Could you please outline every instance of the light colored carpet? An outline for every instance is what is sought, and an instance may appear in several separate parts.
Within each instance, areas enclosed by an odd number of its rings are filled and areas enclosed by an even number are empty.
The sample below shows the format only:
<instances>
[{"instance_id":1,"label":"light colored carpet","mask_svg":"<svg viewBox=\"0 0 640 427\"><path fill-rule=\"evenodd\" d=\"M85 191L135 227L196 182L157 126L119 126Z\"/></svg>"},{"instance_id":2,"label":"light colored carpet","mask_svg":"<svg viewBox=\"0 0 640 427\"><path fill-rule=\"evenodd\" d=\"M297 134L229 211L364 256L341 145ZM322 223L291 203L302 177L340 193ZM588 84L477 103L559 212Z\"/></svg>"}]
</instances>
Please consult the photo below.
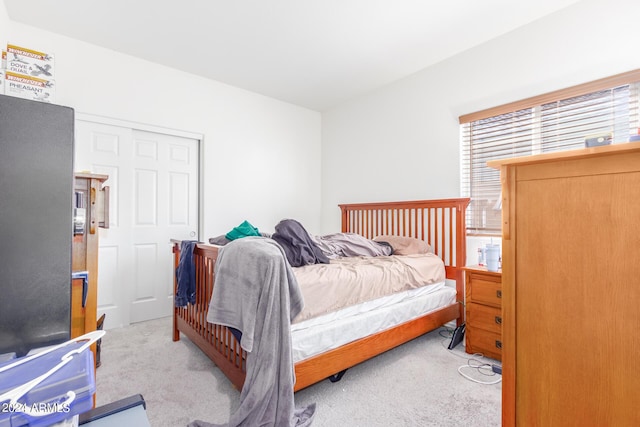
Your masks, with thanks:
<instances>
[{"instance_id":1,"label":"light colored carpet","mask_svg":"<svg viewBox=\"0 0 640 427\"><path fill-rule=\"evenodd\" d=\"M485 385L468 380L458 373L458 367L466 364L469 357L461 344L452 351L445 349L448 342L445 329L441 328L350 369L340 382L334 383L326 380L295 393L296 405L317 402L317 409L313 425L317 427L434 426L499 426L501 422L501 384ZM96 401L98 406L138 393L142 394L147 404L147 414L152 427L183 427L195 419L218 423L226 422L239 401L239 393L207 357L185 337L174 343L171 338L171 318L168 317L108 331L102 340L101 360L102 366L97 369L97 394ZM463 370L482 382L494 382L500 376L489 376L474 369ZM498 363L489 359L483 360L490 363Z\"/></svg>"}]
</instances>

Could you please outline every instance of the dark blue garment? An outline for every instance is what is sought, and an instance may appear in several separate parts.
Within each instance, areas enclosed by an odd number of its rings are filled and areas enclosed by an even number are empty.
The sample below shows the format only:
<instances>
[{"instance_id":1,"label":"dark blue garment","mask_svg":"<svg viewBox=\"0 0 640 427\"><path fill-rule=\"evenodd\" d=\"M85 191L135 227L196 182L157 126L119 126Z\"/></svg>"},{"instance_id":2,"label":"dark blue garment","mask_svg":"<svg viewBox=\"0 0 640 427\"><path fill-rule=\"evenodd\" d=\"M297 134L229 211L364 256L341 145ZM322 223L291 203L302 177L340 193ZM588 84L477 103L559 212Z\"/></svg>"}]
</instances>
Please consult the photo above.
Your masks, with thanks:
<instances>
[{"instance_id":1,"label":"dark blue garment","mask_svg":"<svg viewBox=\"0 0 640 427\"><path fill-rule=\"evenodd\" d=\"M193 250L198 241L182 241L181 244L179 261L176 270L177 289L174 301L176 307L185 307L188 303L193 304L195 303L196 288L195 269L195 265L193 261Z\"/></svg>"},{"instance_id":2,"label":"dark blue garment","mask_svg":"<svg viewBox=\"0 0 640 427\"><path fill-rule=\"evenodd\" d=\"M232 327L228 327L228 328L238 342L239 343L241 342L242 334L242 332L241 331L237 329Z\"/></svg>"}]
</instances>

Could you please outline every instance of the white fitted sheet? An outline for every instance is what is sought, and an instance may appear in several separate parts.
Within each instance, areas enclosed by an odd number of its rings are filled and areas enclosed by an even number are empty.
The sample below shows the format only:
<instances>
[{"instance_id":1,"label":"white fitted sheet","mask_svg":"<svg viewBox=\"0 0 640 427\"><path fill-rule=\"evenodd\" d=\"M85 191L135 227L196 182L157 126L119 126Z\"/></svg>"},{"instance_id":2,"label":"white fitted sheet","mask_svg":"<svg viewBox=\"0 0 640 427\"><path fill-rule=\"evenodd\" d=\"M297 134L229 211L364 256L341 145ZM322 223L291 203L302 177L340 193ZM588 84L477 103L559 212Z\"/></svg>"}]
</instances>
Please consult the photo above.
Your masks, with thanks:
<instances>
[{"instance_id":1,"label":"white fitted sheet","mask_svg":"<svg viewBox=\"0 0 640 427\"><path fill-rule=\"evenodd\" d=\"M456 299L456 289L443 282L419 288L380 298L298 323L291 326L292 336L293 360L297 362L322 353L353 341L387 329L454 303Z\"/></svg>"}]
</instances>

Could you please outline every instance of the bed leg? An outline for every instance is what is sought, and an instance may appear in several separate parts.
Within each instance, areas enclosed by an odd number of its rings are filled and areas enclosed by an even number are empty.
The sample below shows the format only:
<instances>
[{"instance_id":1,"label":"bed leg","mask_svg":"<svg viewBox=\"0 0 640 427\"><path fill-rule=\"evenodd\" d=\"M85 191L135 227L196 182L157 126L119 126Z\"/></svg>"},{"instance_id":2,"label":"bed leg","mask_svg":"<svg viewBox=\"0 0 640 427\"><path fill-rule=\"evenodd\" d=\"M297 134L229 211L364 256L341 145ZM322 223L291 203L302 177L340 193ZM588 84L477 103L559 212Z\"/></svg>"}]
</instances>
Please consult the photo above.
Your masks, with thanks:
<instances>
[{"instance_id":1,"label":"bed leg","mask_svg":"<svg viewBox=\"0 0 640 427\"><path fill-rule=\"evenodd\" d=\"M346 372L347 370L346 368L338 373L330 376L331 377L328 377L331 382L334 383L340 381Z\"/></svg>"}]
</instances>

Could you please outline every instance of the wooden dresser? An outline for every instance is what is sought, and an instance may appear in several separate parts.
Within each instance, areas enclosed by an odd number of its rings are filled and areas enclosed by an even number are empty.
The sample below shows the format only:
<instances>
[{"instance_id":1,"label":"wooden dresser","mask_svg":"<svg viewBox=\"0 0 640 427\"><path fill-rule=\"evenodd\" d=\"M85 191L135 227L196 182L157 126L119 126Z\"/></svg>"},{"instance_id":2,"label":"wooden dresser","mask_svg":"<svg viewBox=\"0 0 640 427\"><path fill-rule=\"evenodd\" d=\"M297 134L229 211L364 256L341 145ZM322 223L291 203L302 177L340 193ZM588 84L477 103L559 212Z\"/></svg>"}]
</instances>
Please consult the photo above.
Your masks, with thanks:
<instances>
[{"instance_id":1,"label":"wooden dresser","mask_svg":"<svg viewBox=\"0 0 640 427\"><path fill-rule=\"evenodd\" d=\"M634 369L640 350L640 339L637 329L640 324L640 157L640 143L630 143L490 162L489 166L500 169L502 185L503 283L503 426L635 426L640 425L640 412L637 407L640 391L640 377Z\"/></svg>"},{"instance_id":2,"label":"wooden dresser","mask_svg":"<svg viewBox=\"0 0 640 427\"><path fill-rule=\"evenodd\" d=\"M465 340L466 352L472 354L481 353L485 356L500 360L502 356L502 323L501 300L501 272L492 272L481 266L463 267L465 274L465 307L466 321Z\"/></svg>"},{"instance_id":3,"label":"wooden dresser","mask_svg":"<svg viewBox=\"0 0 640 427\"><path fill-rule=\"evenodd\" d=\"M108 228L108 199L108 187L104 187L104 182L108 179L108 175L102 175L83 173L76 173L74 184L74 225L72 251L72 271L74 275L86 276L86 281L82 278L76 278L72 279L71 336L73 338L95 330L97 326L98 257L98 227ZM96 357L96 344L91 347Z\"/></svg>"}]
</instances>

